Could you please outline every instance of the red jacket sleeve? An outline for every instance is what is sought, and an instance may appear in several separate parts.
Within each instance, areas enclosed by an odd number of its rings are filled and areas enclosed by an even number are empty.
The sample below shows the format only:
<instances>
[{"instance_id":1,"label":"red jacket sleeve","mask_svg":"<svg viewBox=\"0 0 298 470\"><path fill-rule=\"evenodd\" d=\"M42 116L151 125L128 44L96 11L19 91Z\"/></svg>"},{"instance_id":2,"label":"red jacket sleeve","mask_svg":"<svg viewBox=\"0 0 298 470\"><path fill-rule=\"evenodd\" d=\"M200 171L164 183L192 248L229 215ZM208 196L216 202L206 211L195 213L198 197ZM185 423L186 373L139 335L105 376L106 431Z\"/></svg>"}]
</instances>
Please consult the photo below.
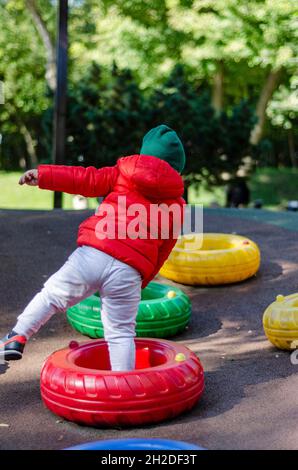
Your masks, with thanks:
<instances>
[{"instance_id":1,"label":"red jacket sleeve","mask_svg":"<svg viewBox=\"0 0 298 470\"><path fill-rule=\"evenodd\" d=\"M104 167L100 169L96 169L95 167L87 167L55 165L38 165L38 182L39 188L44 189L64 192L72 194L79 194L86 197L97 197L104 196L112 191L118 174L118 170L117 166L111 167Z\"/></svg>"}]
</instances>

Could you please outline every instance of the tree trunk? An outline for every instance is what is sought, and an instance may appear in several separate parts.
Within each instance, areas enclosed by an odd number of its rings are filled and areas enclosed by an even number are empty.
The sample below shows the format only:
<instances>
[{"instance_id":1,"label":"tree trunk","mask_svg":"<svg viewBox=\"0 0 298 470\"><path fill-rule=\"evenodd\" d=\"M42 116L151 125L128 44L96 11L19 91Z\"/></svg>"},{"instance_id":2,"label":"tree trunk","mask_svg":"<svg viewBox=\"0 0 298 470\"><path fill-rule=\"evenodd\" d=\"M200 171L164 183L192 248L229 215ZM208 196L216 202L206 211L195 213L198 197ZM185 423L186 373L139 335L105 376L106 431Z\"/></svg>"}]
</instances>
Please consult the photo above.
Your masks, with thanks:
<instances>
[{"instance_id":1,"label":"tree trunk","mask_svg":"<svg viewBox=\"0 0 298 470\"><path fill-rule=\"evenodd\" d=\"M288 140L289 154L291 161L293 167L296 168L297 166L297 161L295 151L295 143L293 129L291 128L289 129L288 130Z\"/></svg>"},{"instance_id":2,"label":"tree trunk","mask_svg":"<svg viewBox=\"0 0 298 470\"><path fill-rule=\"evenodd\" d=\"M30 12L35 25L38 32L43 42L46 52L47 63L46 64L46 72L45 77L49 87L53 92L56 87L56 66L55 51L55 47L48 29L46 24L42 18L37 6L34 0L25 0L25 4Z\"/></svg>"},{"instance_id":3,"label":"tree trunk","mask_svg":"<svg viewBox=\"0 0 298 470\"><path fill-rule=\"evenodd\" d=\"M223 62L219 61L217 65L217 69L215 73L213 82L212 99L212 104L214 108L218 113L222 110L223 104L223 89L224 71Z\"/></svg>"},{"instance_id":4,"label":"tree trunk","mask_svg":"<svg viewBox=\"0 0 298 470\"><path fill-rule=\"evenodd\" d=\"M256 145L260 142L263 132L266 119L266 112L267 106L278 84L280 77L281 73L281 69L270 71L264 84L256 107L256 113L258 121L252 130L250 138L250 144Z\"/></svg>"},{"instance_id":5,"label":"tree trunk","mask_svg":"<svg viewBox=\"0 0 298 470\"><path fill-rule=\"evenodd\" d=\"M17 110L7 101L6 106L8 110L11 115L11 119L14 118L15 122L18 127L20 132L24 139L26 146L27 154L24 158L26 162L26 167L29 169L37 167L38 163L37 155L35 149L34 141L29 130L22 120L19 116Z\"/></svg>"},{"instance_id":6,"label":"tree trunk","mask_svg":"<svg viewBox=\"0 0 298 470\"><path fill-rule=\"evenodd\" d=\"M21 123L20 126L20 131L23 136L25 141L28 154L30 158L29 162L27 158L26 161L27 165L29 168L28 169L32 168L36 168L38 164L38 161L35 149L34 141L28 129L25 125L25 124Z\"/></svg>"}]
</instances>

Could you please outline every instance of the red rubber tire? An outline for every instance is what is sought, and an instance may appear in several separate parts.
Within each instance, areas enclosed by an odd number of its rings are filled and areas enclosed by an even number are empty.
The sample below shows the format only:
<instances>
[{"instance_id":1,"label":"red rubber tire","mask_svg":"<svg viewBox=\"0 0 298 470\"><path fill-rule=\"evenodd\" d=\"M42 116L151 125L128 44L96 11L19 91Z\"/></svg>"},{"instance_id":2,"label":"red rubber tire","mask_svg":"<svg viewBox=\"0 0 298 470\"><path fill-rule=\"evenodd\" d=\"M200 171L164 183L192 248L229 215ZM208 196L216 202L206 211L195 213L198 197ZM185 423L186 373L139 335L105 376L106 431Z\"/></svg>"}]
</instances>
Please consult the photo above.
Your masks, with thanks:
<instances>
[{"instance_id":1,"label":"red rubber tire","mask_svg":"<svg viewBox=\"0 0 298 470\"><path fill-rule=\"evenodd\" d=\"M73 349L68 348L54 352L44 363L41 373L41 396L46 406L54 413L68 420L87 425L96 426L133 426L158 422L172 418L192 408L202 395L204 387L204 375L202 365L194 353L182 345L171 341L142 338L136 339L137 357L137 370L125 372L115 372L108 370L109 363L107 347L104 340L98 340L85 343ZM140 368L142 359L146 350L149 357L150 367Z\"/></svg>"}]
</instances>

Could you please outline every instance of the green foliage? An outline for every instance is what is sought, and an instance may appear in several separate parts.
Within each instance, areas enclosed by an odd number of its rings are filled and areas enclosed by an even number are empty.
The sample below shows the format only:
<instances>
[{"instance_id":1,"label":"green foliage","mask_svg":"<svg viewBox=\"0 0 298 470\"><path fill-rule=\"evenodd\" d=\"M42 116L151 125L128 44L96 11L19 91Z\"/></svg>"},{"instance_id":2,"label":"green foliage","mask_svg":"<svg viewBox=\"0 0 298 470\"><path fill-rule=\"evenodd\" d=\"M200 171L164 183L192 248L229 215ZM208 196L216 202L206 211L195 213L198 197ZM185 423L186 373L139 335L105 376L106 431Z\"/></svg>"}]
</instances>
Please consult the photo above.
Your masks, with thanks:
<instances>
[{"instance_id":1,"label":"green foliage","mask_svg":"<svg viewBox=\"0 0 298 470\"><path fill-rule=\"evenodd\" d=\"M243 101L228 112L216 113L212 106L208 93L201 91L188 81L181 66L177 66L162 88L153 93L149 100L149 105L147 121L150 126L163 122L174 128L181 136L185 146L187 157L185 173L189 182L199 182L206 180L211 184L216 184L222 181L225 172L233 177L237 172L249 150L249 136L255 121L253 110Z\"/></svg>"},{"instance_id":2,"label":"green foliage","mask_svg":"<svg viewBox=\"0 0 298 470\"><path fill-rule=\"evenodd\" d=\"M291 78L288 86L282 84L274 95L272 100L268 108L268 112L267 113L271 121L274 126L282 127L285 129L293 129L296 123L296 127L297 129L298 115L298 77L291 77Z\"/></svg>"},{"instance_id":3,"label":"green foliage","mask_svg":"<svg viewBox=\"0 0 298 470\"><path fill-rule=\"evenodd\" d=\"M235 175L242 163L243 157L247 155L249 148L248 142L251 129L255 121L251 108L244 101L231 109L229 113L224 112L218 115L212 107L208 93L196 88L194 84L187 80L182 66L175 67L165 84L152 93L144 94L140 89L129 70L120 70L114 64L109 74L100 69L96 64L92 64L80 81L71 85L69 91L67 129L67 161L71 164L93 165L100 166L114 164L120 156L138 153L144 133L151 127L164 123L175 129L180 135L185 146L187 157L186 169L184 173L189 183L206 180L211 184L222 182L223 174ZM45 128L50 125L52 119L46 111L43 121ZM50 138L46 146L50 160ZM51 136L50 126L46 135Z\"/></svg>"},{"instance_id":4,"label":"green foliage","mask_svg":"<svg viewBox=\"0 0 298 470\"><path fill-rule=\"evenodd\" d=\"M264 164L293 164L295 150L292 142L292 158L288 157L287 138L290 131L292 140L298 140L295 125L297 121L297 25L296 4L291 0L161 0L72 0L70 4L69 27L69 86L67 155L69 163L96 164L112 164L119 155L137 151L142 134L150 126L163 121L178 130L184 140L188 155L187 174L190 181L206 179L211 185L221 180L224 172L234 175L243 164L243 157L251 152L248 142L254 119L253 111L269 72L273 70L281 70L281 83L274 93L267 110L269 121L265 129L266 141L260 143L255 157ZM45 79L46 51L24 0L0 0L0 80L5 81L6 105L0 105L0 132L2 139L0 150L0 167L17 168L23 156L29 166L28 147L24 137L24 129L28 131L39 161L51 161L52 95L48 92ZM36 0L37 7L51 37L55 39L57 1ZM222 112L215 113L211 103L214 92L215 76L222 67ZM114 62L119 66L110 72Z\"/></svg>"},{"instance_id":5,"label":"green foliage","mask_svg":"<svg viewBox=\"0 0 298 470\"><path fill-rule=\"evenodd\" d=\"M250 183L250 187L252 192L252 197L255 199L262 199L266 207L267 206L280 206L280 208L284 208L289 200L298 200L298 194L297 186L298 170L295 168L277 168L266 167L257 170Z\"/></svg>"},{"instance_id":6,"label":"green foliage","mask_svg":"<svg viewBox=\"0 0 298 470\"><path fill-rule=\"evenodd\" d=\"M26 12L22 1L2 1L0 3L0 16L1 20L0 35L0 80L4 82L5 98L5 104L0 106L0 132L3 136L0 157L0 165L6 168L18 168L20 159L26 157L27 153L25 143L20 131L23 126L31 130L33 140L37 140L41 130L40 125L40 116L49 105L49 101L46 95L47 88L44 77L45 57L40 43L37 39L35 29Z\"/></svg>"},{"instance_id":7,"label":"green foliage","mask_svg":"<svg viewBox=\"0 0 298 470\"><path fill-rule=\"evenodd\" d=\"M137 153L144 130L145 99L129 70L119 70L115 64L107 75L103 72L99 66L93 63L78 83L70 83L69 90L67 124L67 135L66 152L68 164L97 165L95 166L113 165L120 156ZM48 153L48 160L50 155L52 111L47 111L44 116L43 123L48 139L45 143L45 148Z\"/></svg>"}]
</instances>

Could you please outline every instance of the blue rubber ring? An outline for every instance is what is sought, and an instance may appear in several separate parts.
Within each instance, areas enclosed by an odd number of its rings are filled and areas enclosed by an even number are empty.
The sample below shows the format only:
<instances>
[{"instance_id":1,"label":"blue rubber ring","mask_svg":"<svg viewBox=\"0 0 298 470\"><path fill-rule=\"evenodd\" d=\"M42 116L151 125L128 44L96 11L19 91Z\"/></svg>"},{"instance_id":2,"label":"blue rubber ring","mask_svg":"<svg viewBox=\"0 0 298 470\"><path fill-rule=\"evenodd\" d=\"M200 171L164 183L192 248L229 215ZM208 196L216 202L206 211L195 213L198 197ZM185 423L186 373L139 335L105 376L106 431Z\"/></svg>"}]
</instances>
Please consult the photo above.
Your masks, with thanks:
<instances>
[{"instance_id":1,"label":"blue rubber ring","mask_svg":"<svg viewBox=\"0 0 298 470\"><path fill-rule=\"evenodd\" d=\"M95 441L75 446L65 449L66 450L207 450L203 448L190 443L179 441L172 440L154 439L121 439L117 440L107 440Z\"/></svg>"}]
</instances>

